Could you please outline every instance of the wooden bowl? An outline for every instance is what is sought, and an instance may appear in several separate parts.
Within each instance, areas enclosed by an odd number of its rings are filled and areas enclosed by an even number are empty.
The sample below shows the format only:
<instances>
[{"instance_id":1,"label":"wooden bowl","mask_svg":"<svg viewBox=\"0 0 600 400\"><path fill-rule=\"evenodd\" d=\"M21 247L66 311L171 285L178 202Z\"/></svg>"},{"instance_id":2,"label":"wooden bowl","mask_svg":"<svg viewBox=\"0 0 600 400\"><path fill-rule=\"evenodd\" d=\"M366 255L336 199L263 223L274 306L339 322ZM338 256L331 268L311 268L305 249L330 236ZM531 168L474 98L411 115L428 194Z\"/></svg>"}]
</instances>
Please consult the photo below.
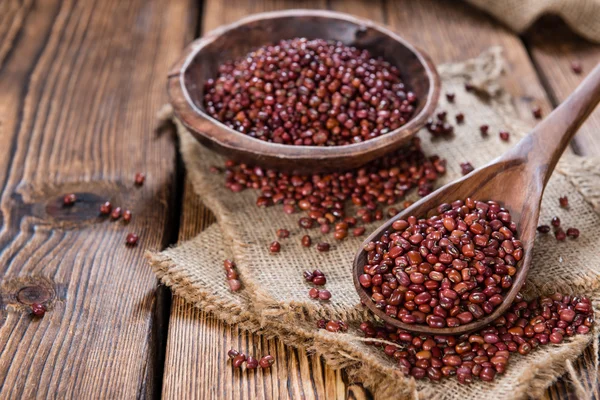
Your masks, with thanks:
<instances>
[{"instance_id":1,"label":"wooden bowl","mask_svg":"<svg viewBox=\"0 0 600 400\"><path fill-rule=\"evenodd\" d=\"M434 111L440 92L439 77L430 58L394 33L370 21L335 12L311 10L288 10L254 15L218 29L197 40L187 47L181 60L174 65L168 76L168 92L175 114L201 143L237 161L287 171L309 173L348 169L357 167L399 148L422 127ZM217 75L218 66L224 62L244 56L251 51L264 45L296 37L317 38L340 41L347 45L367 49L375 56L380 56L398 67L407 86L417 95L418 103L413 118L402 127L379 137L360 143L338 146L293 146L266 142L235 131L208 115L204 110L203 101L205 81Z\"/></svg>"}]
</instances>

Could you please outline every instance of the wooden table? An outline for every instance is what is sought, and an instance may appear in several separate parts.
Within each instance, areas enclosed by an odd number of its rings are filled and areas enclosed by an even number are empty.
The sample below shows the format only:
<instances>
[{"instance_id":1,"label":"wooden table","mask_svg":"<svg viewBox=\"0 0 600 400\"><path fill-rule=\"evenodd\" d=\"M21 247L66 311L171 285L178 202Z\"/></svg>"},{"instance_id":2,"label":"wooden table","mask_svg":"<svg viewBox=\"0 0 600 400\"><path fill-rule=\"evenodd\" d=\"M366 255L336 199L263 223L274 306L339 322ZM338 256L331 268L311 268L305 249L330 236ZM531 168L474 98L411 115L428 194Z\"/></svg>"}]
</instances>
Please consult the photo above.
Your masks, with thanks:
<instances>
[{"instance_id":1,"label":"wooden table","mask_svg":"<svg viewBox=\"0 0 600 400\"><path fill-rule=\"evenodd\" d=\"M252 13L300 6L292 0L142 0L66 1L1 0L0 9L0 205L0 399L31 398L132 398L136 397L195 398L339 398L369 394L346 380L343 373L327 368L319 358L223 324L184 303L158 284L142 255L145 249L159 249L194 236L214 221L190 188L171 135L153 131L155 113L166 100L165 85L167 69L178 57L183 46L202 33ZM450 1L368 0L305 0L301 7L339 10L385 23L409 40L422 47L439 63L473 57L492 45L503 45L509 64L505 82L523 118L530 118L533 105L541 106L545 115L568 94L583 77L571 73L570 61L581 61L585 74L600 60L600 47L576 38L560 21L547 17L521 38L469 5ZM259 342L278 358L272 373L241 376L224 361L228 347L249 348ZM600 110L596 111L574 140L573 149L581 155L600 155ZM129 227L97 219L97 205L106 198L133 211L134 217ZM75 191L91 207L78 206L75 213L61 207L62 195ZM50 300L51 309L42 320L30 317L26 303ZM560 380L545 394L549 399L574 397L568 384ZM128 231L139 233L141 240L137 248L127 248L123 242ZM589 350L577 363L583 373L594 357ZM146 185L136 188L132 182L137 171L146 173Z\"/></svg>"}]
</instances>

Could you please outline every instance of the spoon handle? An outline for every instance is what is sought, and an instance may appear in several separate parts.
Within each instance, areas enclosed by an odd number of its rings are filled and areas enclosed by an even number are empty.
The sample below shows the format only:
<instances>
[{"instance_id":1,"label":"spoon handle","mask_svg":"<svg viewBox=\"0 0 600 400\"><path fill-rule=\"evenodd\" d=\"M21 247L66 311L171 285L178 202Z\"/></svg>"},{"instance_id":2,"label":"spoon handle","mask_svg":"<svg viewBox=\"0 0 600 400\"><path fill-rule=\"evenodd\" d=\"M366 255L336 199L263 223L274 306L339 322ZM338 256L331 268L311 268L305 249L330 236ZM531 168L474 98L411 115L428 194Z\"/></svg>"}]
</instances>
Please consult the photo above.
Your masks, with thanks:
<instances>
[{"instance_id":1,"label":"spoon handle","mask_svg":"<svg viewBox=\"0 0 600 400\"><path fill-rule=\"evenodd\" d=\"M562 103L546 118L542 121L519 143L502 157L503 161L508 161L516 159L525 159L535 175L542 179L545 186L559 159L580 126L586 119L600 101L600 62L589 74L569 97Z\"/></svg>"}]
</instances>

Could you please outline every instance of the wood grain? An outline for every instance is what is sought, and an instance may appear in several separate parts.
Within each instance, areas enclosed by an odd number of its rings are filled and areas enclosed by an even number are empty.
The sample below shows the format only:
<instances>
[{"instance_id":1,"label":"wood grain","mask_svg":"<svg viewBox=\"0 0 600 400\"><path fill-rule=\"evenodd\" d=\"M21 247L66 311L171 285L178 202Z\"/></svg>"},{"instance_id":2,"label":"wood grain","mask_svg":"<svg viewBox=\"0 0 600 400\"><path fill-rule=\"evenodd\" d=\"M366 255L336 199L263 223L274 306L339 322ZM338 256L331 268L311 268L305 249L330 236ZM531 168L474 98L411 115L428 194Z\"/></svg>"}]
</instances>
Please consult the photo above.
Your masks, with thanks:
<instances>
[{"instance_id":1,"label":"wood grain","mask_svg":"<svg viewBox=\"0 0 600 400\"><path fill-rule=\"evenodd\" d=\"M531 111L534 104L541 106L545 115L551 110L551 105L534 69L523 44L518 37L483 12L465 3L446 0L431 0L417 1L402 0L386 2L387 9L386 16L388 24L401 35L430 54L436 63L455 62L474 57L492 46L502 46L507 63L503 85L515 99L520 118L535 123ZM490 127L491 132L496 132L503 127Z\"/></svg>"},{"instance_id":2,"label":"wood grain","mask_svg":"<svg viewBox=\"0 0 600 400\"><path fill-rule=\"evenodd\" d=\"M553 105L556 106L562 102L600 61L600 45L588 42L577 36L559 18L547 16L543 18L531 27L524 37L533 61ZM587 156L600 156L600 109L596 109L580 129L574 140L573 146L576 154ZM590 346L575 364L576 370L584 377L583 382L585 387L595 399L600 398L600 388L598 384L600 375L594 376L595 362L598 356ZM546 399L575 398L573 386L566 380L562 378L546 392ZM583 70L581 75L574 74L570 64L575 61L581 63Z\"/></svg>"},{"instance_id":3,"label":"wood grain","mask_svg":"<svg viewBox=\"0 0 600 400\"><path fill-rule=\"evenodd\" d=\"M154 343L161 339L153 315L161 309L155 296L156 280L143 258L144 249L164 247L170 227L169 204L174 193L175 149L169 138L153 135L154 113L166 100L163 77L194 29L195 4L188 0L80 1L6 1L0 2L0 139L3 150L0 154L0 278L0 398L119 398L152 397L160 388ZM111 223L97 217L99 203L108 199L133 211L134 218L127 228L122 222ZM21 288L31 286L41 301L47 301L49 311L43 319L32 318L26 305L16 300ZM126 248L124 240L128 231L139 233L141 240L136 248ZM63 194L75 192L80 200L71 208L62 207ZM133 177L138 170L147 173L146 185L134 188Z\"/></svg>"},{"instance_id":4,"label":"wood grain","mask_svg":"<svg viewBox=\"0 0 600 400\"><path fill-rule=\"evenodd\" d=\"M546 88L553 105L556 106L561 103L600 61L600 44L594 44L586 41L576 35L559 19L555 17L545 17L533 26L524 37L541 79ZM600 109L597 109L582 127L575 139L575 150L578 154L592 156L600 156ZM571 62L579 62L582 66L583 72L577 76L571 69Z\"/></svg>"}]
</instances>

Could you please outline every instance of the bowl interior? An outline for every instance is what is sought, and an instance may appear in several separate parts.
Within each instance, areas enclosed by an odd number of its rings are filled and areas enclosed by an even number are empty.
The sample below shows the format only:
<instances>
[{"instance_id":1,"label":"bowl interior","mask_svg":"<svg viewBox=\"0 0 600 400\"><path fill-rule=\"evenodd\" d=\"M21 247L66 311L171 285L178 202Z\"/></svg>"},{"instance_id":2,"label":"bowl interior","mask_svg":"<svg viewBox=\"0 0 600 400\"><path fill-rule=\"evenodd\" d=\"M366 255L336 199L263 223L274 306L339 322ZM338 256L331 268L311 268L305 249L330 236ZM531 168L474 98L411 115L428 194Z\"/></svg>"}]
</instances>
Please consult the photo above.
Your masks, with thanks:
<instances>
[{"instance_id":1,"label":"bowl interior","mask_svg":"<svg viewBox=\"0 0 600 400\"><path fill-rule=\"evenodd\" d=\"M227 61L237 59L266 44L274 44L281 40L303 37L310 39L317 38L340 41L347 45L369 50L373 56L383 58L397 67L407 87L417 95L418 102L414 115L418 115L424 107L430 88L430 81L422 62L409 45L400 38L389 31L374 26L370 23L364 23L351 17L346 17L333 13L329 15L316 15L310 12L250 19L244 23L228 28L224 34L214 35L189 62L184 71L184 85L189 98L197 110L208 118L212 118L206 114L203 106L204 84L208 79L216 77L219 65Z\"/></svg>"}]
</instances>

